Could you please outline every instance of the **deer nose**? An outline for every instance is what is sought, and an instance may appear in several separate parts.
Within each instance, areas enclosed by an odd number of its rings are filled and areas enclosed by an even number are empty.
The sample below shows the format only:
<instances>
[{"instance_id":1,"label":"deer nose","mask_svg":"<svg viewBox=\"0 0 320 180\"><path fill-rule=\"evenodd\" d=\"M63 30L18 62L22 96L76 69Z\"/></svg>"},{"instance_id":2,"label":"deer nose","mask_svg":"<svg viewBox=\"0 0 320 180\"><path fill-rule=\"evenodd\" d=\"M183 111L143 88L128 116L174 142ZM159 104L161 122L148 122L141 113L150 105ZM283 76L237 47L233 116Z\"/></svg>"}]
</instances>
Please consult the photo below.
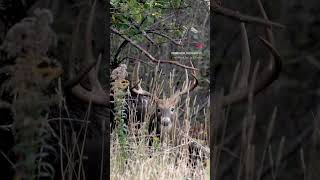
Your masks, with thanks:
<instances>
[{"instance_id":1,"label":"deer nose","mask_svg":"<svg viewBox=\"0 0 320 180\"><path fill-rule=\"evenodd\" d=\"M162 118L161 120L161 124L164 126L169 126L170 124L170 119L168 118Z\"/></svg>"}]
</instances>

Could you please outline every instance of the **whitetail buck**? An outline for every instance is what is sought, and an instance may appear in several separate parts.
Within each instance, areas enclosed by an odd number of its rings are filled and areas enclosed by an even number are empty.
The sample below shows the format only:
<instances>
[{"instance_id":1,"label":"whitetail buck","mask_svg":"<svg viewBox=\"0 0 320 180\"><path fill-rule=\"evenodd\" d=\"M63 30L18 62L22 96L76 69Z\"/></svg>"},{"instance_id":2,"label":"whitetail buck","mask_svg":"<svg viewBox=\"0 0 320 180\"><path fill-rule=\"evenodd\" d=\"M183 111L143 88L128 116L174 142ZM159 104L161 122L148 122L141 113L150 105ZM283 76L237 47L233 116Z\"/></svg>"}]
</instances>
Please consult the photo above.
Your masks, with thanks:
<instances>
[{"instance_id":1,"label":"whitetail buck","mask_svg":"<svg viewBox=\"0 0 320 180\"><path fill-rule=\"evenodd\" d=\"M132 76L131 88L133 93L137 99L137 116L139 116L139 121L144 122L143 118L145 117L145 113L147 112L147 108L151 107L151 103L155 102L156 108L155 115L151 116L148 129L149 133L156 131L156 135L162 140L167 135L171 137L171 141L173 140L174 134L178 126L178 114L177 105L182 95L184 95L194 90L198 84L198 80L195 76L195 70L191 74L194 79L190 85L189 80L187 69L185 72L186 79L184 85L181 90L176 91L174 94L167 98L160 98L154 94L149 92L145 90L141 87L141 82L139 79L139 75L140 63L136 63Z\"/></svg>"},{"instance_id":2,"label":"whitetail buck","mask_svg":"<svg viewBox=\"0 0 320 180\"><path fill-rule=\"evenodd\" d=\"M195 76L195 70L191 74L194 79L190 85L187 70L185 70L185 75L186 79L183 86L181 90L176 91L174 94L167 98L160 98L153 93L149 92L145 90L141 87L141 80L139 80L139 75L140 63L137 63L134 68L131 82L133 86L131 87L132 91L135 95L137 104L136 107L137 111L138 121L144 122L144 118L149 120L148 131L149 135L153 135L155 131L155 136L159 138L161 142L165 142L165 143L170 145L177 146L181 145L183 139L187 133L182 131L184 130L184 127L180 127L180 123L178 117L178 104L181 96L186 94L192 91L196 88L198 84L198 80ZM206 160L205 155L201 153L198 144L191 142L187 147L189 155L189 161L193 167L199 164L196 162L202 161L204 166L206 164ZM156 111L149 119L145 115L152 104L155 103ZM149 141L149 145L152 145L153 140L152 137ZM181 155L179 151L177 158Z\"/></svg>"}]
</instances>

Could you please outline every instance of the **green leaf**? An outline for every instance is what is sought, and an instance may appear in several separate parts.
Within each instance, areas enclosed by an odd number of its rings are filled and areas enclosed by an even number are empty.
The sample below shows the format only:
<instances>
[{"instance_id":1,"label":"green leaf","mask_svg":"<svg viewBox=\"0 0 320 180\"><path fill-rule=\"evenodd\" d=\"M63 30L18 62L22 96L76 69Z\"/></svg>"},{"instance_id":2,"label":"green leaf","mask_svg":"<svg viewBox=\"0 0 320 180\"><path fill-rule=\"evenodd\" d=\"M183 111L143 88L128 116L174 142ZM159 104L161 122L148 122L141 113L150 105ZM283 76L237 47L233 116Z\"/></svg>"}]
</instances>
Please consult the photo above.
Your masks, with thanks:
<instances>
[{"instance_id":1,"label":"green leaf","mask_svg":"<svg viewBox=\"0 0 320 180\"><path fill-rule=\"evenodd\" d=\"M120 3L120 0L111 0L110 3L111 5L116 6Z\"/></svg>"},{"instance_id":2,"label":"green leaf","mask_svg":"<svg viewBox=\"0 0 320 180\"><path fill-rule=\"evenodd\" d=\"M142 14L138 14L134 15L134 18L137 23L140 24L142 20L143 19Z\"/></svg>"},{"instance_id":3,"label":"green leaf","mask_svg":"<svg viewBox=\"0 0 320 180\"><path fill-rule=\"evenodd\" d=\"M151 24L154 23L155 19L153 16L147 16L146 22L147 24Z\"/></svg>"}]
</instances>

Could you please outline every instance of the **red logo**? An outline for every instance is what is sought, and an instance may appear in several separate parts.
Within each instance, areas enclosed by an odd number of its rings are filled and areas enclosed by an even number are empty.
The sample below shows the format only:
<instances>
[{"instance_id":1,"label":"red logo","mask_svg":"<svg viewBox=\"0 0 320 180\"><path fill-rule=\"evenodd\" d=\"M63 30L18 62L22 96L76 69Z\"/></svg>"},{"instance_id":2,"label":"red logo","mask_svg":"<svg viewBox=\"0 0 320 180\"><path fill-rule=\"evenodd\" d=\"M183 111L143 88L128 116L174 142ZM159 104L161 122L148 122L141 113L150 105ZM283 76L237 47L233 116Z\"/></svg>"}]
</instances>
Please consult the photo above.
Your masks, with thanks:
<instances>
[{"instance_id":1,"label":"red logo","mask_svg":"<svg viewBox=\"0 0 320 180\"><path fill-rule=\"evenodd\" d=\"M194 44L195 48L198 49L203 49L204 48L204 44L200 42L198 42Z\"/></svg>"}]
</instances>

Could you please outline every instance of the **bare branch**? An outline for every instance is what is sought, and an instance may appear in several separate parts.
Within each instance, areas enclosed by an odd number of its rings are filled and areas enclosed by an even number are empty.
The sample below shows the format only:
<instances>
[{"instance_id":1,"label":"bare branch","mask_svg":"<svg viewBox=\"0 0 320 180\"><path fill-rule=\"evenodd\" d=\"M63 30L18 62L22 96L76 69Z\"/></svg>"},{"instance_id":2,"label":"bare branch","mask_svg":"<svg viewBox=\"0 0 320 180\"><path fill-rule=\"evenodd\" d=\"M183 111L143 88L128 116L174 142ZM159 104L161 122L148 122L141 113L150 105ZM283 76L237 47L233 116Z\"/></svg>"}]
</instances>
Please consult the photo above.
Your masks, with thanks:
<instances>
[{"instance_id":1,"label":"bare branch","mask_svg":"<svg viewBox=\"0 0 320 180\"><path fill-rule=\"evenodd\" d=\"M267 20L242 14L240 12L231 10L223 7L219 5L216 3L212 3L211 6L211 8L216 14L225 16L237 21L239 21L247 23L253 23L270 27L285 28L285 26L279 23L277 23Z\"/></svg>"},{"instance_id":2,"label":"bare branch","mask_svg":"<svg viewBox=\"0 0 320 180\"><path fill-rule=\"evenodd\" d=\"M166 63L176 65L186 69L198 70L198 69L184 65L176 61L166 60L158 60L154 57L146 50L136 43L131 39L125 35L120 33L119 31L111 27L111 31L116 34L123 38L129 42L135 47L141 51L154 63Z\"/></svg>"},{"instance_id":3,"label":"bare branch","mask_svg":"<svg viewBox=\"0 0 320 180\"><path fill-rule=\"evenodd\" d=\"M183 45L181 43L170 37L165 34L162 33L154 30L147 30L144 32L148 33L152 33L163 37L168 39L169 40L174 44L179 46ZM114 61L116 61L118 56L123 48L130 42L126 40L124 40L119 47L116 52L114 57ZM143 32L139 32L133 35L133 36L141 34Z\"/></svg>"},{"instance_id":4,"label":"bare branch","mask_svg":"<svg viewBox=\"0 0 320 180\"><path fill-rule=\"evenodd\" d=\"M159 61L148 52L146 50L136 43L131 39L125 35L121 33L117 30L116 29L111 27L112 28L110 28L112 32L118 35L123 38L129 42L134 46L141 51L151 60L155 62L157 62Z\"/></svg>"},{"instance_id":5,"label":"bare branch","mask_svg":"<svg viewBox=\"0 0 320 180\"><path fill-rule=\"evenodd\" d=\"M269 19L266 13L262 3L261 0L257 0L257 1L259 8L259 9L265 20L269 20ZM271 27L267 27L269 28L266 28L267 38L268 41L272 44L274 44L274 38L272 32ZM272 56L271 53L270 56Z\"/></svg>"},{"instance_id":6,"label":"bare branch","mask_svg":"<svg viewBox=\"0 0 320 180\"><path fill-rule=\"evenodd\" d=\"M134 26L143 36L153 44L155 44L155 42L143 29L142 30L140 26L142 25L146 18L144 18L144 19L141 23L140 25L136 23L133 19L129 17L129 20L130 24Z\"/></svg>"},{"instance_id":7,"label":"bare branch","mask_svg":"<svg viewBox=\"0 0 320 180\"><path fill-rule=\"evenodd\" d=\"M167 35L160 32L151 30L147 30L146 33L150 33L158 35L163 37L169 40L174 44L179 46L184 45L180 42L178 42L174 39Z\"/></svg>"},{"instance_id":8,"label":"bare branch","mask_svg":"<svg viewBox=\"0 0 320 180\"><path fill-rule=\"evenodd\" d=\"M182 64L177 61L165 60L158 60L157 64L158 62L161 63L166 63L176 65L186 69L189 69L197 71L199 70L196 68L187 66Z\"/></svg>"},{"instance_id":9,"label":"bare branch","mask_svg":"<svg viewBox=\"0 0 320 180\"><path fill-rule=\"evenodd\" d=\"M151 64L148 62L146 62L142 59L137 58L133 57L125 57L121 59L123 61L125 59L129 59L130 62L130 60L137 61L138 61L146 65L154 68L156 66L152 64Z\"/></svg>"}]
</instances>

